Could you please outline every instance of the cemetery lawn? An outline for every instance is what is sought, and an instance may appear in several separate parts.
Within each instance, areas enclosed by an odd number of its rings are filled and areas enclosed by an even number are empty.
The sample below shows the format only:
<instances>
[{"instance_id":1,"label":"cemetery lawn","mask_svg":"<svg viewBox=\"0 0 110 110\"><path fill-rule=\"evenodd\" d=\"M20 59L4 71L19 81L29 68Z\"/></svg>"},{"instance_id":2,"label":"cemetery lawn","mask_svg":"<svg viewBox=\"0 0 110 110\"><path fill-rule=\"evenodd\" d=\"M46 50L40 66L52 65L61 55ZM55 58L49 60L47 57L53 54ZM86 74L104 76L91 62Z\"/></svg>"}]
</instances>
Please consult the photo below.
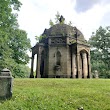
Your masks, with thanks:
<instances>
[{"instance_id":1,"label":"cemetery lawn","mask_svg":"<svg viewBox=\"0 0 110 110\"><path fill-rule=\"evenodd\" d=\"M10 100L0 101L0 110L75 110L79 107L84 107L84 110L110 110L110 79L14 79L13 84L13 95L11 99Z\"/></svg>"}]
</instances>

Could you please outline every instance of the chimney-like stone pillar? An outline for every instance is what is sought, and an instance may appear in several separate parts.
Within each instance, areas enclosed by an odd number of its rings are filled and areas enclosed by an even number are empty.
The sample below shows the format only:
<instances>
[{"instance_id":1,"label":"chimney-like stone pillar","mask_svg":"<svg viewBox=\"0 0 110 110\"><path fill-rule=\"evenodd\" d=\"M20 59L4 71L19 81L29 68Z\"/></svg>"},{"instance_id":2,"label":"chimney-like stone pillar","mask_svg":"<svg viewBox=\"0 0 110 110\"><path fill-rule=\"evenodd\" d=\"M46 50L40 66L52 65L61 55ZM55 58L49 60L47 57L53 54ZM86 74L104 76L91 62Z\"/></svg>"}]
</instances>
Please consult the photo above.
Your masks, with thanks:
<instances>
[{"instance_id":1,"label":"chimney-like stone pillar","mask_svg":"<svg viewBox=\"0 0 110 110\"><path fill-rule=\"evenodd\" d=\"M83 70L84 78L87 78L88 74L88 70L87 59L87 54L85 53L82 54L83 58Z\"/></svg>"}]
</instances>

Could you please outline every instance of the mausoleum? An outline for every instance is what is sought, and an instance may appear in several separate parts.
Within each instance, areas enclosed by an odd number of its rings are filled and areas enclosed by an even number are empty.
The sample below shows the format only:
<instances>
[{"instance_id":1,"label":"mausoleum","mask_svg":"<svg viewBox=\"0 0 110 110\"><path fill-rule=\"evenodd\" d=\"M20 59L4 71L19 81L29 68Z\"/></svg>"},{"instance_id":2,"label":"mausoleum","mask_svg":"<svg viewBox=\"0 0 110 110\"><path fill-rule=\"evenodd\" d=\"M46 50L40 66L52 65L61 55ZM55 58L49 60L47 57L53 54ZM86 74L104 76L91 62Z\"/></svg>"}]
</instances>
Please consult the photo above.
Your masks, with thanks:
<instances>
[{"instance_id":1,"label":"mausoleum","mask_svg":"<svg viewBox=\"0 0 110 110\"><path fill-rule=\"evenodd\" d=\"M43 36L41 40L33 47L32 46L31 69L30 78L34 78L33 70L34 62L34 58L35 54L37 54L36 73L36 78L90 78L91 74L90 57L90 47L84 37L82 33L75 27L65 24L57 24L55 25L54 25L48 29L45 29L42 35Z\"/></svg>"}]
</instances>

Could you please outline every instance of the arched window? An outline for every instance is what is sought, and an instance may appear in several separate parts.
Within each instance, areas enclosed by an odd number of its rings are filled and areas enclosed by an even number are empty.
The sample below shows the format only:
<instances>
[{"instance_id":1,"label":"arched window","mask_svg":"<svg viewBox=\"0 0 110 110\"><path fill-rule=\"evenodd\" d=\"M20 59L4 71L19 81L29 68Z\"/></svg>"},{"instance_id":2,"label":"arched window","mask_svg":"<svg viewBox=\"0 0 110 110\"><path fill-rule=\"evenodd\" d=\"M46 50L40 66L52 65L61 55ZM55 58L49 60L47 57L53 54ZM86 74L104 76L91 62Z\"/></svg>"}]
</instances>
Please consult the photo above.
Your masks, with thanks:
<instances>
[{"instance_id":1,"label":"arched window","mask_svg":"<svg viewBox=\"0 0 110 110\"><path fill-rule=\"evenodd\" d=\"M61 53L58 51L57 50L56 57L56 65L61 65Z\"/></svg>"}]
</instances>

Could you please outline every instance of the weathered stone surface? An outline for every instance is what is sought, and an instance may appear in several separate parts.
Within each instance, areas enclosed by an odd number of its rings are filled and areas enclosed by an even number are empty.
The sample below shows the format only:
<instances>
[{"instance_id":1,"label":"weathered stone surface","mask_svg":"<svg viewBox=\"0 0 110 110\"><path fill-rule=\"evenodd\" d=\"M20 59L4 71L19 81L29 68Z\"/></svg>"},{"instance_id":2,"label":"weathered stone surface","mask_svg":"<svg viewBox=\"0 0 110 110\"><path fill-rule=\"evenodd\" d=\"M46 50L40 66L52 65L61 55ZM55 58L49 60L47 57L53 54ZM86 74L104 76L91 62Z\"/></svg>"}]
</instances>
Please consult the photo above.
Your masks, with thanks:
<instances>
[{"instance_id":1,"label":"weathered stone surface","mask_svg":"<svg viewBox=\"0 0 110 110\"><path fill-rule=\"evenodd\" d=\"M85 40L83 34L75 27L70 26L65 24L57 24L48 29L45 29L43 34L41 35L45 36L42 40L33 47L32 48L32 58L36 53L37 55L37 60L36 73L36 77L38 77L39 79L40 76L45 78L49 77L47 78L90 78L91 71L90 66L90 48L86 41ZM32 59L32 61L31 72L30 77L33 76L33 65L34 59Z\"/></svg>"},{"instance_id":2,"label":"weathered stone surface","mask_svg":"<svg viewBox=\"0 0 110 110\"><path fill-rule=\"evenodd\" d=\"M4 99L12 97L12 78L10 70L9 70L5 68L6 69L3 69L0 75L0 99Z\"/></svg>"}]
</instances>

